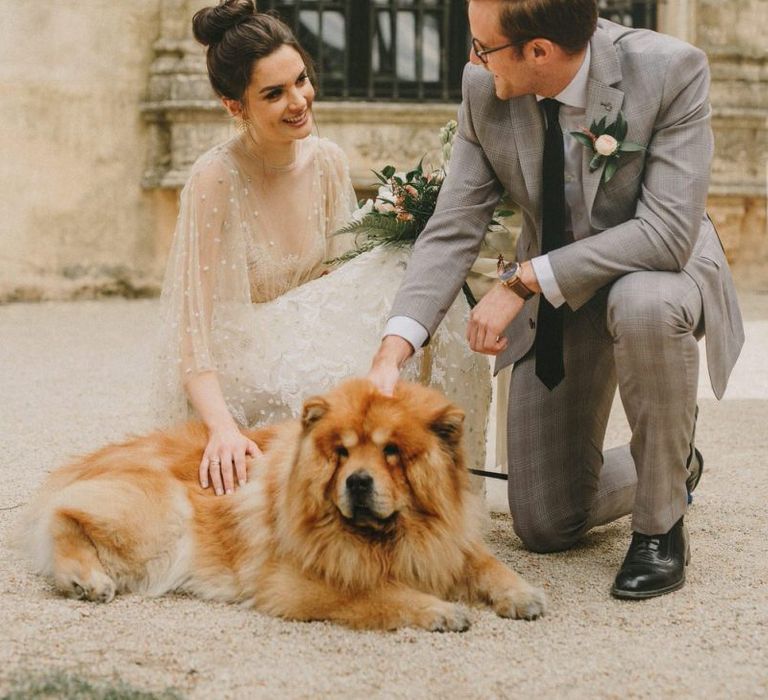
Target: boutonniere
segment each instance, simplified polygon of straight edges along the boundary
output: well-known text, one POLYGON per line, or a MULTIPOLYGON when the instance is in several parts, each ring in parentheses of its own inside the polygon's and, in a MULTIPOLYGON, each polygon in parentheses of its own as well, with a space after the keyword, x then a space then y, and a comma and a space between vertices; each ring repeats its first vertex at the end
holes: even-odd
POLYGON ((604 115, 599 121, 593 121, 589 129, 583 128, 577 131, 570 131, 571 135, 583 145, 591 149, 593 154, 589 165, 591 173, 596 170, 605 162, 605 167, 602 177, 602 181, 607 183, 614 175, 619 165, 619 159, 623 153, 645 150, 644 146, 625 140, 628 128, 628 123, 620 111, 615 121, 610 124, 606 124, 607 119, 604 115))

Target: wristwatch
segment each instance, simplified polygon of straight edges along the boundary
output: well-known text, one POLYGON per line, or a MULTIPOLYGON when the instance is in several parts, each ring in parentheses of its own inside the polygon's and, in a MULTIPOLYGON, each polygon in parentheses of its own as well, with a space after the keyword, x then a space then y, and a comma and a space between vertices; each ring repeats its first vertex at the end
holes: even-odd
POLYGON ((530 299, 535 293, 525 285, 520 278, 521 264, 517 262, 504 262, 500 255, 500 259, 497 270, 500 282, 524 300, 530 299))

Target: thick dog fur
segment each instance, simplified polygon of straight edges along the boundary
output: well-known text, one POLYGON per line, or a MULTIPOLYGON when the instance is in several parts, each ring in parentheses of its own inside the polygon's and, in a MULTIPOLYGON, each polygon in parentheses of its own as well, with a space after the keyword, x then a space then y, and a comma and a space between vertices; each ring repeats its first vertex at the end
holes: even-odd
POLYGON ((37 570, 52 577, 58 590, 70 596, 108 603, 119 591, 158 595, 177 590, 214 600, 247 603, 261 611, 293 620, 331 620, 354 628, 387 629, 411 626, 434 630, 465 630, 469 625, 468 611, 460 602, 489 604, 502 617, 533 619, 545 612, 545 597, 490 554, 480 539, 480 500, 471 492, 461 447, 463 413, 432 389, 400 383, 393 398, 380 395, 366 380, 349 380, 327 395, 306 401, 301 419, 250 432, 265 456, 250 463, 248 484, 230 496, 217 497, 197 484, 198 467, 206 441, 206 429, 196 422, 107 447, 52 473, 25 513, 17 544, 33 557, 37 570))

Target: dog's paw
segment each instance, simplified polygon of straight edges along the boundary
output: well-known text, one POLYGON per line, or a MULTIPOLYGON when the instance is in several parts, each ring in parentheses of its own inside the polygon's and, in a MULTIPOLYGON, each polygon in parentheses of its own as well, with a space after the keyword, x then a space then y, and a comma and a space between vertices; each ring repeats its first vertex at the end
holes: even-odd
POLYGON ((463 606, 458 604, 442 601, 440 601, 424 610, 417 625, 429 631, 440 632, 463 632, 469 629, 471 622, 468 609, 463 606))
POLYGON ((61 582, 60 586, 68 596, 76 599, 102 603, 109 603, 114 599, 116 592, 116 587, 114 581, 104 573, 96 571, 91 573, 87 580, 73 577, 65 582, 61 582))
POLYGON ((526 585, 522 588, 509 589, 499 596, 493 607, 496 613, 502 617, 516 619, 534 620, 546 613, 547 603, 545 594, 542 589, 526 585))

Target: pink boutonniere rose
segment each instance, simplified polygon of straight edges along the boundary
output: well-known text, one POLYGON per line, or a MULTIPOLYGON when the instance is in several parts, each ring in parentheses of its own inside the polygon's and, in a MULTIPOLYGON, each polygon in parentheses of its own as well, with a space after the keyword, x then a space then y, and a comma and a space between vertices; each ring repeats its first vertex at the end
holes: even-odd
POLYGON ((619 159, 622 153, 633 152, 645 150, 644 146, 625 140, 628 128, 628 124, 620 111, 616 121, 610 124, 606 124, 606 117, 592 123, 589 129, 583 128, 577 131, 570 131, 571 135, 584 145, 592 149, 593 155, 590 161, 590 172, 598 169, 606 162, 602 177, 602 182, 607 182, 612 178, 619 166, 619 159))

